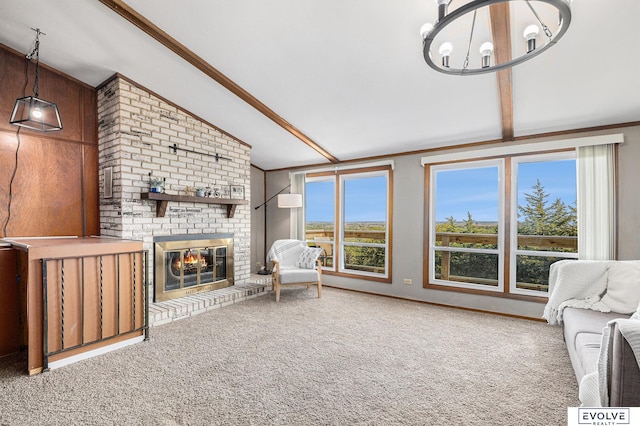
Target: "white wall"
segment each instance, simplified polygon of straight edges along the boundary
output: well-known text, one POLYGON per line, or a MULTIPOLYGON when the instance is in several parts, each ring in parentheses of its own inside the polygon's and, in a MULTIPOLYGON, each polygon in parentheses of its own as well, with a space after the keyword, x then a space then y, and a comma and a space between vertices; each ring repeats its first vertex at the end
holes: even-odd
MULTIPOLYGON (((394 179, 393 242, 393 268, 391 284, 332 276, 323 274, 323 282, 333 286, 416 300, 537 318, 541 317, 544 304, 533 302, 448 291, 427 289, 422 288, 424 209, 424 170, 419 161, 425 154, 392 157, 395 163, 394 179), (406 278, 412 279, 413 285, 407 285, 402 282, 406 278)), ((635 127, 528 140, 526 142, 567 139, 601 134, 624 133, 625 141, 619 149, 619 193, 618 258, 623 259, 640 259, 640 237, 637 230, 640 219, 640 192, 637 188, 637 183, 640 178, 640 169, 637 164, 640 159, 640 125, 635 127)), ((289 237, 289 212, 285 209, 270 208, 267 220, 267 238, 269 246, 274 240, 289 237)), ((274 193, 289 183, 288 171, 266 172, 267 194, 274 193)))

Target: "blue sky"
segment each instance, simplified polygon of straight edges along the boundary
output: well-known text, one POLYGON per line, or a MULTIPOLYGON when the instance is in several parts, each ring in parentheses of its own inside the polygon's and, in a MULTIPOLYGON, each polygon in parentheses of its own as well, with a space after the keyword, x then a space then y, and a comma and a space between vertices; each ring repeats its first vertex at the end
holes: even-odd
MULTIPOLYGON (((346 203, 345 210, 346 222, 384 221, 386 214, 386 177, 368 177, 356 179, 346 179, 345 184, 346 203)), ((307 212, 307 222, 333 222, 335 209, 334 186, 333 182, 315 182, 306 184, 307 212)))
MULTIPOLYGON (((498 199, 498 167, 496 167, 438 172, 437 183, 436 221, 444 221, 452 215, 456 220, 463 220, 467 218, 467 211, 471 213, 474 220, 479 221, 497 221, 498 215, 497 203, 498 199)), ((545 190, 549 195, 546 202, 551 203, 558 197, 570 206, 575 204, 576 178, 575 159, 554 161, 519 163, 518 168, 518 205, 526 205, 525 193, 530 193, 538 178, 545 190)))
MULTIPOLYGON (((457 221, 466 219, 468 210, 476 221, 496 221, 498 216, 497 200, 498 194, 498 167, 450 171, 438 173, 437 188, 436 221, 444 221, 452 215, 457 221)), ((569 205, 574 205, 576 182, 575 159, 554 161, 523 163, 518 164, 518 203, 522 205, 526 204, 524 194, 531 191, 532 187, 539 178, 545 190, 549 195, 548 200, 549 204, 559 198, 569 205)), ((345 208, 347 222, 384 221, 386 202, 385 177, 372 177, 347 180, 346 185, 347 202, 345 208)), ((307 207, 307 222, 333 222, 335 209, 334 190, 334 181, 308 183, 306 187, 307 207)))

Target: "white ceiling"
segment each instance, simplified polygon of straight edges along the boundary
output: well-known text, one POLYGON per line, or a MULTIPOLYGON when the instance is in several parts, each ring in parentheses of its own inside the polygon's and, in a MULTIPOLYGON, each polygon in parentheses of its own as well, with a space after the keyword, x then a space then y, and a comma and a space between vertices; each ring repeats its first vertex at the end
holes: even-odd
MULTIPOLYGON (((435 0, 181 0, 127 0, 127 4, 216 68, 338 159, 345 160, 425 149, 432 147, 499 139, 502 132, 497 82, 495 74, 462 77, 442 75, 430 69, 422 59, 421 24, 435 19, 435 0)), ((0 43, 27 54, 33 43, 34 33, 29 28, 38 27, 48 35, 41 38, 40 61, 95 87, 117 71, 253 146, 251 163, 266 170, 328 162, 325 158, 97 0, 0 0, 0 43)), ((636 121, 640 120, 640 38, 635 27, 640 11, 639 0, 575 0, 572 4, 572 23, 563 39, 549 51, 512 69, 515 136, 636 121)))

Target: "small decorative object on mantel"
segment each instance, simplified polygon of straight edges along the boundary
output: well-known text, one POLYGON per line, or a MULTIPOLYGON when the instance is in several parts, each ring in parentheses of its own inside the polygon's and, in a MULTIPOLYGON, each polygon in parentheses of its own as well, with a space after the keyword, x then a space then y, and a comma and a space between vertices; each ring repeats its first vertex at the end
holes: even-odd
POLYGON ((214 198, 221 198, 222 196, 221 192, 219 187, 216 187, 212 188, 210 196, 214 198))
POLYGON ((206 190, 203 188, 198 187, 195 191, 195 195, 198 197, 205 197, 206 195, 206 190))
POLYGON ((196 192, 196 188, 192 186, 185 186, 184 191, 185 195, 188 196, 195 196, 196 192))
POLYGON ((244 186, 242 185, 230 185, 230 198, 233 199, 244 199, 245 197, 244 190, 244 186))
POLYGON ((230 185, 221 185, 219 189, 218 190, 220 194, 219 198, 230 199, 231 199, 230 185))
POLYGON ((149 183, 149 190, 150 192, 159 193, 164 193, 165 191, 165 178, 153 177, 150 174, 149 183))

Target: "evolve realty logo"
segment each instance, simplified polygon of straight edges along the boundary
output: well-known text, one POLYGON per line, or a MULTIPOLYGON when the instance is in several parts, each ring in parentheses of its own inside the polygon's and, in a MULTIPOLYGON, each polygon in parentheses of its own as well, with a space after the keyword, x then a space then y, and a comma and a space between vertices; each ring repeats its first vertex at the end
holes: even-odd
POLYGON ((631 414, 629 408, 578 408, 578 425, 606 426, 625 425, 635 425, 640 424, 637 422, 631 423, 631 414))

